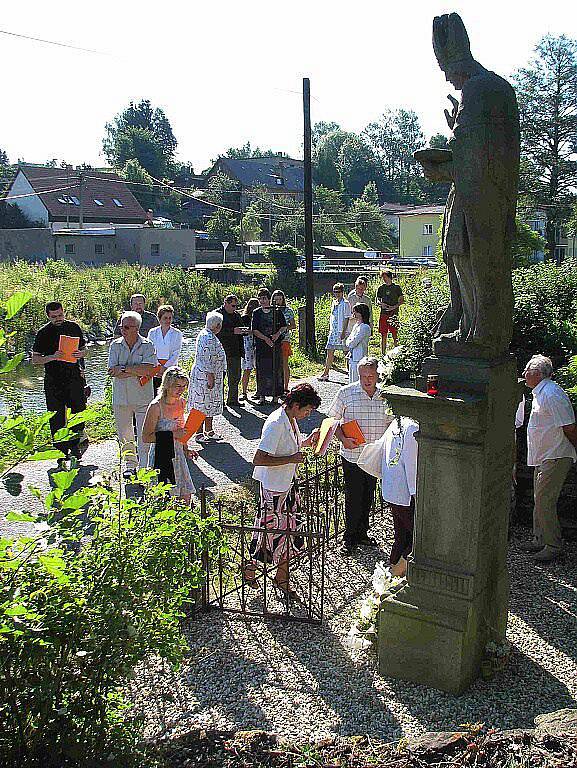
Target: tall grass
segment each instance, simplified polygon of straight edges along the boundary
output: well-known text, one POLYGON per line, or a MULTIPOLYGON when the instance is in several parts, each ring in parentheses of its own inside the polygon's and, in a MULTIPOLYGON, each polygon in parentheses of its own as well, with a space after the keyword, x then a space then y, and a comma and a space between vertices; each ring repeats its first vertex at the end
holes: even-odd
POLYGON ((5 299, 18 290, 28 290, 33 294, 33 298, 13 323, 15 348, 22 348, 29 337, 46 321, 44 309, 46 301, 57 300, 62 301, 68 318, 75 320, 86 330, 103 336, 113 328, 121 309, 128 307, 129 299, 133 293, 143 293, 147 298, 147 306, 152 312, 162 303, 173 304, 178 322, 197 318, 204 313, 221 305, 224 297, 233 289, 242 303, 255 294, 255 289, 247 285, 229 286, 210 280, 196 272, 173 267, 156 270, 138 265, 105 265, 93 268, 75 266, 65 261, 49 261, 45 266, 38 267, 20 261, 15 264, 0 264, 0 299, 5 299))

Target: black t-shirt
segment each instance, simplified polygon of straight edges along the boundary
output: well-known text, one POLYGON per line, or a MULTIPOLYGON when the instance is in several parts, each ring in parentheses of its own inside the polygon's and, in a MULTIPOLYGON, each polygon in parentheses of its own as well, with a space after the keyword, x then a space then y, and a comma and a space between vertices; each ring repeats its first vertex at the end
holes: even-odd
MULTIPOLYGON (((54 354, 58 349, 61 335, 80 338, 79 349, 84 349, 86 345, 82 330, 78 324, 72 321, 65 320, 61 325, 57 326, 50 322, 41 328, 36 335, 33 346, 33 351, 45 356, 54 354)), ((80 363, 69 363, 55 360, 45 364, 45 374, 47 378, 56 379, 67 379, 73 377, 80 376, 80 363)))
POLYGON ((223 324, 218 336, 227 356, 232 357, 240 357, 244 356, 244 343, 242 334, 234 334, 235 327, 246 327, 248 323, 237 310, 232 313, 227 312, 223 305, 218 311, 223 317, 223 324))
MULTIPOLYGON (((392 283, 388 285, 384 284, 380 285, 377 291, 377 302, 383 301, 390 306, 396 305, 402 295, 402 290, 399 285, 392 283)), ((381 308, 381 314, 393 315, 398 313, 398 309, 388 312, 381 308)))
MULTIPOLYGON (((251 326, 253 331, 258 330, 264 335, 270 337, 278 331, 282 327, 286 325, 286 321, 281 310, 276 308, 271 307, 270 311, 266 312, 261 308, 257 308, 253 313, 251 326)), ((255 343, 257 350, 262 353, 272 355, 273 349, 261 339, 255 336, 255 343)), ((274 349, 276 351, 280 349, 280 341, 283 339, 278 339, 274 349)))

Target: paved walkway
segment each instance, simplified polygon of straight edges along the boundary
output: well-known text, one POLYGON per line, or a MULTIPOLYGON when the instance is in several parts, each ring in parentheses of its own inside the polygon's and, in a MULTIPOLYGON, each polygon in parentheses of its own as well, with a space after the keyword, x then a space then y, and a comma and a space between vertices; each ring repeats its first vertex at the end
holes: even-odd
MULTIPOLYGON (((191 467, 192 478, 198 490, 204 484, 208 489, 247 478, 252 472, 252 459, 261 433, 263 422, 276 406, 269 404, 258 407, 249 404, 238 408, 226 408, 222 416, 215 419, 215 430, 222 436, 222 440, 204 445, 200 448, 198 460, 191 467)), ((11 510, 39 511, 42 503, 29 491, 30 485, 48 493, 51 487, 50 478, 55 469, 54 462, 24 462, 17 466, 4 478, 0 493, 0 535, 15 536, 30 532, 30 524, 7 522, 5 516, 11 510), (22 493, 16 495, 21 487, 22 493)), ((78 485, 86 484, 92 475, 99 471, 110 472, 118 465, 119 450, 117 440, 111 439, 90 445, 83 458, 77 481, 78 485)), ((309 432, 320 423, 337 390, 349 380, 344 374, 331 372, 331 382, 320 382, 313 378, 308 379, 316 388, 322 399, 321 408, 301 424, 302 432, 309 432)))

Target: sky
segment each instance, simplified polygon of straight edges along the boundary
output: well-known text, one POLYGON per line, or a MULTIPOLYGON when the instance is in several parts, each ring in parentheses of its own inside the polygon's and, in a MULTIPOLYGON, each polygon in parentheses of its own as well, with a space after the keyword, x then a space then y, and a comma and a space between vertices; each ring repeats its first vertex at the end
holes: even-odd
POLYGON ((20 0, 16 3, 1 3, 0 30, 64 43, 98 51, 92 54, 0 34, 2 68, 0 144, 12 161, 45 162, 53 157, 74 164, 106 165, 101 150, 104 125, 133 100, 147 99, 164 109, 178 141, 177 159, 192 163, 196 172, 206 169, 220 153, 245 143, 302 157, 302 77, 311 78, 311 120, 335 121, 345 129, 358 132, 388 109, 408 108, 418 113, 425 135, 448 131, 443 114, 447 94, 453 92, 437 65, 430 42, 433 16, 457 10, 468 29, 473 54, 484 66, 506 77, 528 63, 540 38, 547 33, 577 38, 577 4, 562 0, 543 2, 512 0, 456 0, 449 4, 432 0, 357 0, 345 3, 340 0, 291 0, 287 2, 256 0, 166 0, 162 3, 145 0, 101 0, 97 3, 82 3, 77 0, 20 0))

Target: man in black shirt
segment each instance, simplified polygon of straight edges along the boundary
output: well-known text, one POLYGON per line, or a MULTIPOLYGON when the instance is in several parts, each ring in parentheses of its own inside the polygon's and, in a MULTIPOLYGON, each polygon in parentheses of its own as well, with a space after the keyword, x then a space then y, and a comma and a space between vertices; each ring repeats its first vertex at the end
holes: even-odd
MULTIPOLYGON (((139 334, 146 339, 150 330, 155 327, 159 326, 159 321, 157 317, 154 313, 145 310, 146 300, 144 294, 133 294, 130 299, 130 310, 137 312, 141 315, 142 321, 139 331, 139 334)), ((119 318, 114 330, 114 338, 121 337, 121 319, 119 318)))
MULTIPOLYGON (((85 382, 78 362, 85 357, 86 351, 85 340, 80 326, 76 323, 65 319, 63 308, 61 302, 53 301, 46 304, 46 313, 50 321, 37 332, 34 342, 32 354, 32 364, 45 366, 44 386, 47 410, 55 413, 50 420, 50 427, 52 436, 66 424, 66 407, 70 408, 72 413, 78 413, 86 409, 85 382), (59 350, 61 336, 74 337, 79 338, 78 350, 71 354, 76 362, 63 361, 64 353, 59 350)), ((78 435, 69 441, 55 443, 55 446, 66 454, 70 452, 79 459, 81 454, 79 444, 83 425, 77 425, 71 429, 78 435)))
POLYGON ((381 276, 383 283, 377 290, 377 303, 380 308, 379 331, 382 337, 381 344, 382 355, 386 355, 386 349, 388 333, 390 332, 393 338, 394 347, 397 343, 398 329, 399 325, 398 316, 399 307, 404 303, 402 288, 393 282, 393 277, 392 272, 388 269, 381 271, 381 276))
POLYGON ((218 337, 225 351, 227 363, 228 391, 227 405, 234 406, 239 406, 238 395, 238 388, 241 376, 241 359, 244 355, 244 346, 243 335, 248 330, 242 317, 238 311, 238 300, 236 296, 231 294, 226 297, 222 306, 217 311, 223 315, 223 324, 218 337))

